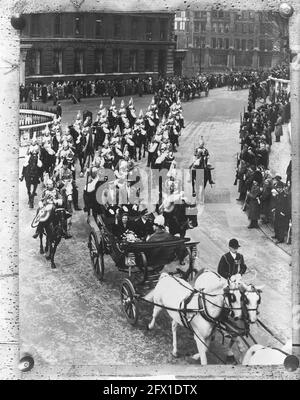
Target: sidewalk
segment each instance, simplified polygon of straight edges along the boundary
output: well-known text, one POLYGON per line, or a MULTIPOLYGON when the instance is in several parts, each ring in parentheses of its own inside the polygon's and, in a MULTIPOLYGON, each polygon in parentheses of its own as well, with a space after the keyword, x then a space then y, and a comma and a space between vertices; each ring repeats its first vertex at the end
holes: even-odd
MULTIPOLYGON (((291 143, 288 124, 284 124, 283 127, 283 135, 280 142, 276 142, 275 139, 274 133, 272 133, 272 143, 269 161, 269 169, 273 177, 278 172, 282 177, 282 181, 285 182, 286 178, 286 170, 290 160, 291 156, 291 143)), ((265 235, 271 240, 274 240, 270 237, 274 235, 274 230, 272 224, 260 224, 260 228, 265 235)), ((289 245, 284 242, 276 245, 290 255, 292 250, 291 245, 289 245)))

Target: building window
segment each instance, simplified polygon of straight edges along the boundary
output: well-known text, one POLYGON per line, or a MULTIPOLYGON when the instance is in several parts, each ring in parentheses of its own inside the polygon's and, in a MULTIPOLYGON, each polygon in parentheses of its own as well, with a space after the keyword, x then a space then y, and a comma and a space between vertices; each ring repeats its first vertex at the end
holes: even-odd
POLYGON ((226 33, 228 33, 230 29, 229 24, 225 24, 224 31, 226 33))
POLYGON ((242 50, 246 50, 246 41, 247 40, 243 39, 242 38, 241 45, 242 50))
POLYGON ((133 19, 132 17, 131 24, 131 39, 137 39, 138 24, 138 20, 135 16, 133 19))
POLYGON ((261 51, 265 51, 265 40, 261 39, 260 42, 260 46, 259 46, 261 51))
POLYGON ((31 35, 39 35, 40 33, 40 15, 38 14, 32 14, 31 17, 31 30, 30 28, 31 35))
POLYGON ((235 26, 235 31, 240 34, 242 33, 242 25, 244 25, 240 23, 236 23, 235 26))
POLYGON ((113 72, 121 72, 121 51, 120 49, 117 49, 113 50, 113 72))
POLYGON ((200 30, 200 22, 199 21, 195 21, 194 24, 194 32, 199 32, 200 30))
POLYGON ((224 13, 221 9, 218 14, 218 18, 220 18, 220 19, 224 18, 224 13))
POLYGON ((201 31, 202 32, 206 32, 206 22, 202 22, 200 23, 201 31))
POLYGON ((222 38, 218 38, 217 42, 218 46, 216 47, 220 48, 223 48, 223 39, 222 38))
POLYGON ((61 15, 55 15, 54 20, 54 35, 57 36, 61 36, 62 33, 61 28, 61 15))
POLYGON ((129 54, 129 71, 132 72, 136 72, 137 70, 137 51, 135 50, 131 50, 129 54))
POLYGON ((62 69, 62 61, 63 59, 62 54, 62 50, 60 49, 54 49, 53 56, 53 73, 56 74, 61 74, 63 73, 62 69))
POLYGON ((248 11, 242 11, 242 19, 244 20, 248 20, 249 15, 248 11))
POLYGON ((272 51, 273 49, 273 41, 268 39, 266 42, 266 47, 268 51, 272 51))
POLYGON ((198 37, 194 37, 194 47, 195 47, 199 48, 200 46, 200 38, 198 37))
POLYGON ((224 40, 225 44, 225 49, 229 49, 229 38, 225 38, 224 40))
POLYGON ((199 19, 200 17, 200 11, 195 11, 194 13, 194 17, 195 19, 199 19))
POLYGON ((145 71, 153 71, 153 54, 152 50, 146 50, 145 53, 145 71))
POLYGON ((95 51, 95 73, 103 73, 104 71, 104 50, 100 50, 98 49, 96 50, 95 51))
POLYGON ((212 17, 216 19, 218 18, 218 11, 217 10, 213 10, 212 13, 212 17))
POLYGON ((146 22, 146 40, 150 40, 151 42, 152 38, 152 35, 153 23, 152 19, 147 19, 146 22))
POLYGON ((253 50, 254 46, 253 40, 251 39, 249 40, 248 41, 248 50, 253 50))
POLYGON ((219 33, 224 33, 224 24, 222 23, 220 23, 218 27, 219 29, 219 33))
POLYGON ((180 14, 181 19, 182 18, 186 18, 186 12, 185 11, 181 11, 180 14))
POLYGON ((238 50, 240 49, 240 39, 235 39, 235 49, 238 50))
POLYGON ((248 25, 248 28, 249 34, 253 34, 254 32, 254 23, 253 25, 252 23, 248 25))
POLYGON ((212 48, 216 48, 217 47, 217 43, 216 38, 212 38, 212 48))
POLYGON ((243 34, 247 34, 248 32, 248 28, 247 24, 243 24, 242 27, 242 32, 243 34))
POLYGON ((114 35, 115 39, 116 37, 120 37, 121 35, 121 17, 119 16, 115 16, 114 19, 114 35))
POLYGON ((250 11, 249 14, 249 19, 254 19, 254 17, 255 15, 253 11, 250 11))
POLYGON ((218 24, 214 23, 212 25, 212 32, 215 32, 216 34, 217 30, 217 25, 218 24))
POLYGON ((83 18, 82 16, 79 16, 75 17, 75 35, 77 36, 79 36, 83 35, 83 18))
POLYGON ((75 50, 74 65, 74 73, 83 73, 84 71, 84 54, 83 50, 75 50))
POLYGON ((165 19, 161 19, 160 22, 160 40, 166 40, 167 38, 167 25, 168 21, 165 19))
POLYGON ((204 37, 200 37, 200 46, 201 48, 205 48, 206 44, 206 38, 204 37))
POLYGON ((103 36, 103 22, 101 18, 99 17, 98 16, 95 22, 95 36, 98 38, 103 36))
POLYGON ((40 75, 41 73, 41 50, 33 50, 32 53, 30 73, 34 75, 40 75))
POLYGON ((207 12, 205 11, 201 11, 201 18, 206 18, 207 16, 207 12))
POLYGON ((166 71, 166 52, 164 50, 160 50, 159 52, 158 59, 158 73, 162 75, 164 75, 166 71))

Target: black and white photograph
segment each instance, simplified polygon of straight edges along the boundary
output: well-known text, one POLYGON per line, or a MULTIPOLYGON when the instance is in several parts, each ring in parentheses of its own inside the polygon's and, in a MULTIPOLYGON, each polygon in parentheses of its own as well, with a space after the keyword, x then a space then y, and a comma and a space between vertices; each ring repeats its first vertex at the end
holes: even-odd
MULTIPOLYGON (((104 377, 199 377, 213 379, 299 379, 299 265, 300 177, 299 106, 300 72, 299 64, 300 34, 291 35, 291 27, 299 22, 300 10, 295 1, 238 2, 190 1, 163 1, 66 0, 43 3, 32 1, 17 1, 7 16, 19 49, 0 55, 0 72, 7 81, 0 109, 5 123, 9 124, 8 106, 15 108, 14 137, 3 139, 3 163, 12 154, 8 167, 14 184, 3 178, 3 188, 10 186, 13 194, 4 197, 1 213, 9 229, 0 235, 16 244, 1 245, 4 263, 2 277, 12 276, 17 280, 18 326, 16 337, 7 317, 2 316, 9 333, 0 334, 2 343, 15 351, 20 379, 100 379, 104 377), (10 93, 12 100, 6 107, 5 100, 10 93), (18 218, 12 232, 11 218, 18 218)), ((5 290, 3 312, 9 314, 10 290, 5 290)))

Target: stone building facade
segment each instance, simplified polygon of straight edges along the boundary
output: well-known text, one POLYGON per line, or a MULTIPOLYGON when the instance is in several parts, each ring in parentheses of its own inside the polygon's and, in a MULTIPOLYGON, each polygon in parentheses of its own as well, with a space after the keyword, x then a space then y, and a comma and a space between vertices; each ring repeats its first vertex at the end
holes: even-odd
POLYGON ((199 10, 177 11, 175 19, 175 34, 177 38, 177 50, 185 51, 186 55, 182 62, 182 75, 193 76, 202 71, 215 71, 269 68, 281 61, 283 53, 283 43, 279 33, 280 29, 268 13, 253 11, 227 11, 210 9, 203 11, 199 10))
POLYGON ((153 13, 115 13, 111 12, 93 13, 77 13, 68 12, 57 14, 50 13, 25 15, 26 21, 26 26, 21 35, 21 82, 28 81, 49 81, 62 79, 99 78, 106 78, 169 75, 173 75, 174 55, 176 44, 174 34, 174 13, 167 12, 153 13))

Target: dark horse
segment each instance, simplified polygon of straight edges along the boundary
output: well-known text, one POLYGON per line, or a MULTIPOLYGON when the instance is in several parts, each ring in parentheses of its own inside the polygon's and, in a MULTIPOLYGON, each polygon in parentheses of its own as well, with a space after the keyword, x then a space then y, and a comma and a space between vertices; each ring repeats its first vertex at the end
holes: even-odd
POLYGON ((51 268, 56 268, 56 263, 55 265, 54 259, 57 247, 63 237, 67 236, 66 235, 67 218, 69 217, 69 213, 63 208, 57 208, 52 211, 50 216, 46 222, 40 223, 41 227, 39 236, 40 240, 40 254, 49 253, 46 255, 46 259, 51 261, 51 268), (43 243, 43 237, 44 233, 46 237, 46 244, 44 250, 43 243))
POLYGON ((41 167, 38 166, 38 154, 32 154, 29 158, 28 165, 23 167, 21 179, 20 177, 21 182, 25 177, 25 181, 28 195, 29 199, 28 203, 30 208, 34 208, 34 198, 36 195, 36 190, 42 176, 43 171, 41 167), (33 188, 32 193, 31 190, 31 185, 33 188))

